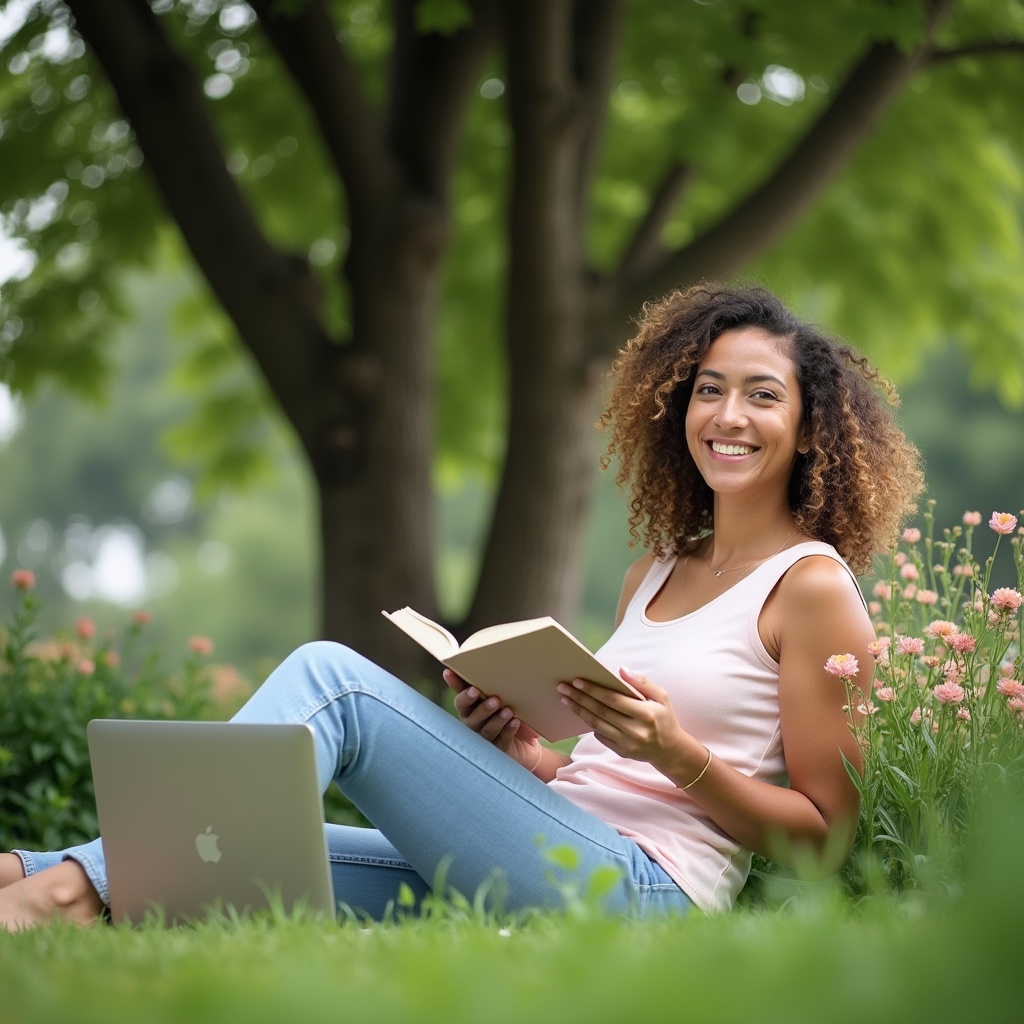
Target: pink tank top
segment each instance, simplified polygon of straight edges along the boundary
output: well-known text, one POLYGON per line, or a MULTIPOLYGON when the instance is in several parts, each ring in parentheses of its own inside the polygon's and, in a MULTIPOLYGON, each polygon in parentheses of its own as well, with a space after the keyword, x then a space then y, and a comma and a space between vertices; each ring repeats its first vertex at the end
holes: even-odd
MULTIPOLYGON (((773 556, 719 597, 686 616, 666 622, 651 621, 645 612, 677 562, 674 557, 653 564, 627 607, 621 624, 596 656, 615 673, 621 665, 639 672, 667 691, 681 725, 719 758, 746 775, 783 787, 788 781, 781 736, 778 696, 778 663, 767 653, 758 633, 758 618, 766 600, 787 569, 808 555, 824 555, 846 565, 832 546, 820 542, 804 542, 773 556)), ((570 765, 560 769, 550 786, 632 839, 671 876, 697 906, 709 913, 730 908, 749 874, 752 854, 722 831, 688 795, 648 763, 620 757, 588 733, 577 742, 570 765)))

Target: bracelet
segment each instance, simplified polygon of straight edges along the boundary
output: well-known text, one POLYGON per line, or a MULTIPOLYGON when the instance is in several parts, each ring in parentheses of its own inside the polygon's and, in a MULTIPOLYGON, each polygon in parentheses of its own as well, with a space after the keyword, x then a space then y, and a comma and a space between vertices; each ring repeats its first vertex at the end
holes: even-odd
POLYGON ((542 744, 538 744, 538 755, 533 765, 528 770, 533 774, 539 766, 543 757, 545 748, 542 744))
POLYGON ((705 747, 708 751, 708 758, 703 768, 697 776, 690 783, 680 788, 684 791, 688 790, 702 779, 710 766, 713 758, 713 755, 709 748, 705 747))

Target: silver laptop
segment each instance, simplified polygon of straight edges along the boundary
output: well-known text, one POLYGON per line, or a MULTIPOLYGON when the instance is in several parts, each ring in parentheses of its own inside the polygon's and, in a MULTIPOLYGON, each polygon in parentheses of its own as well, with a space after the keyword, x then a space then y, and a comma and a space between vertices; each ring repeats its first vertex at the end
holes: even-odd
POLYGON ((279 905, 289 911, 301 906, 316 913, 334 916, 335 909, 323 827, 323 805, 317 781, 312 730, 306 725, 157 721, 91 720, 87 729, 100 828, 108 872, 112 920, 142 922, 149 910, 159 908, 167 924, 200 919, 212 910, 244 912, 279 905))

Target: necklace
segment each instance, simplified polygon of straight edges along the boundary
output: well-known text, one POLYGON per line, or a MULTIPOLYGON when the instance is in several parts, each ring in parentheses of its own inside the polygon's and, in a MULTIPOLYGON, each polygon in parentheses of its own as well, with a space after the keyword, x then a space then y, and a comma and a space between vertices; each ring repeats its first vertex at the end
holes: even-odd
POLYGON ((781 552, 800 530, 796 530, 788 536, 777 550, 768 556, 751 560, 751 561, 741 566, 727 569, 713 569, 706 558, 699 559, 706 565, 709 572, 717 578, 728 573, 738 572, 748 568, 758 562, 762 562, 781 552))

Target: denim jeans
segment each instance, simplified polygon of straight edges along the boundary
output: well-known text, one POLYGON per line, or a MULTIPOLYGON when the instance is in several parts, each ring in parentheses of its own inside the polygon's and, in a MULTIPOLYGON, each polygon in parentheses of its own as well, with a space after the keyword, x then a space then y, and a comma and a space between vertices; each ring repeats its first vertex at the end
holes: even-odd
MULTIPOLYGON (((442 864, 447 884, 471 899, 485 882, 501 890, 505 910, 561 907, 569 886, 582 887, 597 868, 613 867, 621 878, 602 904, 607 910, 639 916, 667 912, 684 913, 692 906, 686 894, 631 840, 559 794, 440 707, 354 651, 326 640, 305 645, 284 660, 233 719, 239 722, 302 722, 312 726, 321 792, 334 781, 375 827, 361 828, 325 824, 335 899, 359 913, 379 919, 405 882, 419 901, 428 891, 442 864), (579 860, 572 873, 555 866, 544 852, 570 846, 579 860)), ((28 875, 69 857, 80 863, 105 903, 109 895, 101 839, 51 854, 17 851, 28 875)))

